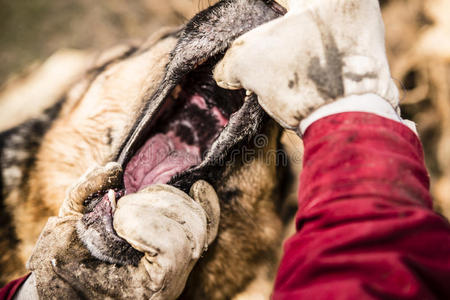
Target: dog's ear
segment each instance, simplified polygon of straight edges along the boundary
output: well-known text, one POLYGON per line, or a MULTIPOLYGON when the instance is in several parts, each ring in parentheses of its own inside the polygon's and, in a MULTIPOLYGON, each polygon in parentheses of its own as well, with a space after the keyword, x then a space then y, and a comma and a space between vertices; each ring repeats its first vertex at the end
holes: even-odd
POLYGON ((1 204, 3 200, 13 189, 21 187, 26 181, 29 173, 35 160, 36 155, 44 135, 50 127, 53 121, 57 116, 65 99, 62 99, 47 109, 38 117, 30 119, 21 124, 6 131, 0 133, 0 174, 1 204))

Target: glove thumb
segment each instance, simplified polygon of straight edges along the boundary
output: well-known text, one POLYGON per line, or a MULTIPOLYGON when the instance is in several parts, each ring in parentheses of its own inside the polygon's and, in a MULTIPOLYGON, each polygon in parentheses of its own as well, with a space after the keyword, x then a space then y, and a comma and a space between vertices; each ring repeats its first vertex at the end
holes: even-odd
POLYGON ((206 214, 207 220, 207 241, 208 245, 212 243, 216 237, 218 232, 218 228, 220 216, 220 209, 219 200, 217 195, 213 187, 207 182, 203 180, 197 180, 192 186, 189 193, 192 198, 201 205, 204 210, 206 214))

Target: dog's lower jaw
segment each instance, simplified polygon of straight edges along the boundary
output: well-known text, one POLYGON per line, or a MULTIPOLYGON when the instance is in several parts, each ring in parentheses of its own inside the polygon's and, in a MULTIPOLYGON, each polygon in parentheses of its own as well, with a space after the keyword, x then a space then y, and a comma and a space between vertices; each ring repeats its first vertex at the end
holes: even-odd
POLYGON ((77 222, 77 233, 80 239, 93 256, 94 257, 102 261, 123 265, 128 264, 137 265, 143 254, 135 249, 116 234, 113 228, 112 209, 107 193, 94 208, 92 212, 85 214, 82 219, 77 222))

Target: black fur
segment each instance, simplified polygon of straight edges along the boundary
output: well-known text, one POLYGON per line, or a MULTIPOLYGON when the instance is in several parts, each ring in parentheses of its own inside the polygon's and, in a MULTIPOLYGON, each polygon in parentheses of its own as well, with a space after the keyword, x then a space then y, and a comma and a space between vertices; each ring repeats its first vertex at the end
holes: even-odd
POLYGON ((2 197, 5 197, 12 189, 20 187, 27 181, 29 172, 35 160, 35 155, 41 143, 42 138, 58 115, 65 98, 63 98, 51 107, 45 110, 39 117, 31 119, 20 125, 4 132, 0 133, 0 162, 2 189, 2 197), (13 176, 7 172, 12 168, 17 168, 21 171, 13 176))
MULTIPOLYGON (((10 192, 15 189, 27 190, 26 183, 36 158, 36 154, 41 144, 42 138, 58 115, 65 98, 63 98, 51 107, 46 110, 37 118, 31 119, 20 125, 4 132, 0 133, 0 270, 4 270, 4 263, 12 264, 10 260, 18 259, 14 257, 6 258, 6 253, 17 246, 19 241, 16 235, 11 210, 19 203, 12 203, 6 204, 5 200, 10 192)), ((16 201, 25 201, 25 198, 20 198, 16 201)), ((1 287, 5 282, 0 282, 1 287)))

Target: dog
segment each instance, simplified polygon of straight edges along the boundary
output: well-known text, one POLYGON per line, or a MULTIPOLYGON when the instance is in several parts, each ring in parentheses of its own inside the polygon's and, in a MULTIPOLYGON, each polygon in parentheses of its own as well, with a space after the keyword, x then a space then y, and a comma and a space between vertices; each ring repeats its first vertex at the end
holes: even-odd
MULTIPOLYGON (((64 96, 36 117, 30 119, 0 134, 1 190, 0 268, 2 283, 25 273, 25 264, 48 217, 56 215, 68 188, 93 165, 103 165, 110 161, 118 161, 124 168, 123 191, 136 192, 145 184, 161 182, 170 184, 186 192, 196 180, 202 179, 211 183, 220 197, 221 215, 217 239, 195 266, 180 299, 231 299, 246 289, 261 272, 274 273, 282 240, 285 221, 283 191, 288 182, 285 159, 280 141, 282 130, 258 105, 256 96, 242 90, 230 91, 219 88, 212 78, 212 70, 235 38, 252 29, 285 13, 284 8, 270 0, 223 0, 199 13, 184 26, 155 33, 144 43, 120 46, 101 55, 80 81, 67 91, 64 96), (140 151, 150 144, 154 155, 163 154, 168 143, 187 145, 198 154, 150 163, 154 172, 142 178, 140 151)), ((101 220, 88 220, 77 229, 85 245, 97 245, 88 249, 93 256, 104 261, 120 264, 132 263, 139 255, 136 250, 107 231, 101 220)), ((86 200, 86 216, 94 208, 103 191, 86 200)))

